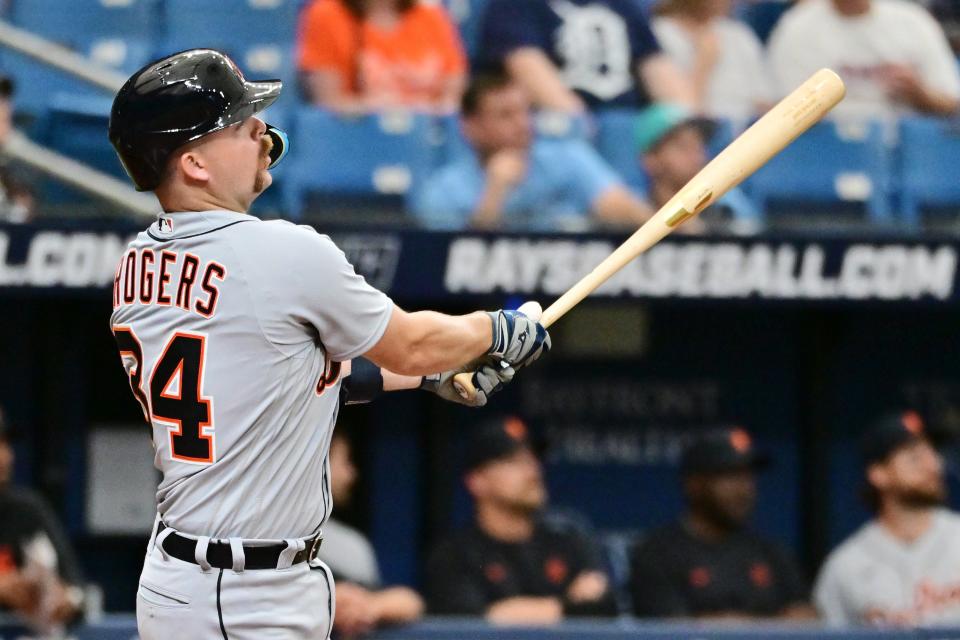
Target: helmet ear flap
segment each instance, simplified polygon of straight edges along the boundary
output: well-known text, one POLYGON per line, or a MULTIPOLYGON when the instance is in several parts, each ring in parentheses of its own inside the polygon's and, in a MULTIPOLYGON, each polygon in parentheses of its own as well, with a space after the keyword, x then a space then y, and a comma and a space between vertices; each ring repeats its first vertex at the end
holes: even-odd
POLYGON ((289 140, 287 134, 283 131, 267 123, 265 133, 270 136, 273 143, 269 156, 271 161, 268 168, 272 169, 281 161, 286 154, 289 148, 289 140))

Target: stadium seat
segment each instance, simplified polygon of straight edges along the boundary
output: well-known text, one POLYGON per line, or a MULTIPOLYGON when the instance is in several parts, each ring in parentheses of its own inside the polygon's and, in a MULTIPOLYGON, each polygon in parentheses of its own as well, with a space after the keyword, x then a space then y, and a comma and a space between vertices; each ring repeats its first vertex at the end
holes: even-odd
POLYGON ((283 192, 286 214, 295 219, 301 217, 307 198, 312 195, 332 196, 339 202, 354 199, 365 204, 391 204, 401 209, 406 196, 429 170, 432 150, 429 138, 430 121, 428 116, 403 112, 398 112, 351 117, 345 117, 306 106, 296 112, 293 127, 295 138, 288 160, 290 164, 284 176, 283 192))
POLYGON ((883 127, 878 123, 840 125, 832 122, 823 122, 813 127, 755 173, 748 183, 749 192, 761 209, 769 215, 779 209, 794 211, 807 204, 835 205, 839 208, 848 208, 851 203, 864 209, 874 223, 890 223, 891 155, 883 139, 883 127))
POLYGON ((472 59, 476 55, 481 33, 481 29, 484 11, 489 0, 443 0, 443 4, 447 11, 458 28, 468 56, 472 59))
POLYGON ((922 209, 926 207, 944 208, 952 206, 960 210, 960 182, 957 178, 957 168, 960 164, 960 122, 929 118, 906 118, 901 121, 900 134, 899 175, 902 215, 906 223, 913 226, 919 225, 922 209))
POLYGON ((736 8, 737 18, 748 24, 762 41, 766 42, 784 13, 791 7, 791 3, 783 0, 756 0, 748 3, 739 3, 736 8))
MULTIPOLYGON (((15 25, 61 44, 92 59, 103 66, 125 72, 132 72, 147 62, 152 56, 156 47, 158 20, 156 0, 71 0, 68 11, 61 0, 14 0, 10 9, 10 20, 15 25)), ((14 77, 18 84, 16 103, 19 110, 39 114, 44 112, 53 96, 59 93, 74 93, 98 96, 109 95, 109 92, 28 58, 11 50, 4 49, 0 57, 4 71, 14 77)))
POLYGON ((296 101, 296 69, 294 61, 297 19, 302 0, 164 0, 165 35, 162 39, 162 54, 198 47, 208 47, 221 50, 233 57, 249 79, 278 78, 284 80, 286 87, 279 101, 289 105, 296 101))
POLYGON ((597 117, 597 131, 596 146, 600 154, 623 178, 632 187, 645 191, 647 187, 647 179, 640 167, 634 139, 634 129, 638 112, 634 110, 620 109, 613 109, 600 112, 597 117))
POLYGON ((49 114, 44 123, 45 132, 43 138, 52 149, 101 171, 120 177, 125 177, 125 173, 106 135, 112 99, 107 96, 79 96, 71 94, 59 94, 51 99, 49 114))

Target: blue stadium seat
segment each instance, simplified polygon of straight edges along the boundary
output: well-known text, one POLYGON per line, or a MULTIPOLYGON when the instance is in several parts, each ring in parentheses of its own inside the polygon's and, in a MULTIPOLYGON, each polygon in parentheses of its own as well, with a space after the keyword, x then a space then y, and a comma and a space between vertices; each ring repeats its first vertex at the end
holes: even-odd
MULTIPOLYGON (((14 0, 10 9, 10 19, 13 24, 61 44, 91 58, 104 66, 125 72, 132 72, 147 62, 154 54, 159 25, 156 0, 126 0, 122 2, 105 0, 71 0, 66 7, 63 0, 14 0)), ((61 92, 78 93, 89 95, 108 95, 108 92, 5 48, 0 55, 3 70, 18 81, 17 106, 19 110, 39 114, 43 113, 54 95, 61 92)))
POLYGON ((890 222, 891 213, 889 199, 892 173, 889 150, 883 139, 883 127, 877 122, 859 125, 841 125, 831 122, 823 122, 812 128, 754 174, 748 184, 749 192, 760 208, 770 214, 771 204, 793 210, 799 205, 813 204, 847 206, 851 203, 862 205, 873 222, 880 223, 890 222))
POLYGON ((404 199, 429 171, 432 150, 429 139, 430 118, 424 115, 401 112, 345 117, 307 106, 296 112, 293 126, 294 140, 288 160, 290 164, 284 176, 283 192, 286 214, 295 219, 302 215, 306 198, 312 194, 356 199, 360 201, 397 201, 402 205, 404 199))
POLYGON ((458 28, 469 58, 473 58, 477 52, 480 38, 483 16, 489 0, 443 0, 443 5, 458 28))
POLYGON ((125 173, 107 136, 107 132, 112 98, 105 96, 79 96, 72 94, 59 94, 51 99, 49 113, 45 121, 45 130, 43 138, 51 148, 67 156, 85 163, 101 171, 120 177, 125 177, 125 173))
POLYGON ((957 177, 957 168, 960 164, 960 124, 955 120, 951 121, 931 118, 906 118, 901 121, 900 138, 899 173, 901 195, 901 211, 906 223, 915 226, 919 224, 921 211, 925 206, 942 208, 952 206, 960 208, 960 181, 957 177))
POLYGON ((165 35, 160 46, 164 55, 186 49, 204 47, 219 49, 232 56, 250 80, 278 78, 285 81, 285 89, 279 102, 290 104, 296 101, 296 78, 295 47, 297 20, 302 0, 164 0, 165 35))
POLYGON ((648 182, 639 164, 637 151, 634 142, 634 134, 635 124, 638 112, 634 110, 622 109, 612 109, 600 112, 597 116, 597 131, 596 146, 602 157, 621 175, 628 185, 645 192, 648 182))

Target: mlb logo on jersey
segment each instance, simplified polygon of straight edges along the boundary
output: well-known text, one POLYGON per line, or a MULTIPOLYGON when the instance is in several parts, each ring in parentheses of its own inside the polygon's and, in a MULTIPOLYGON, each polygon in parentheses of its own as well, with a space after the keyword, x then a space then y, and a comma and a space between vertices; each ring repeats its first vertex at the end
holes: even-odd
POLYGON ((161 216, 158 221, 158 226, 160 231, 164 233, 172 233, 174 228, 173 220, 169 217, 161 216))

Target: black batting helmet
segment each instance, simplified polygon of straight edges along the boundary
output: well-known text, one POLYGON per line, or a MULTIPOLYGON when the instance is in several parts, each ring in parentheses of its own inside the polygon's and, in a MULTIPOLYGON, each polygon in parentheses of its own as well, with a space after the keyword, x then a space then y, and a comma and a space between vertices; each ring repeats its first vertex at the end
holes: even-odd
MULTIPOLYGON (((169 158, 176 149, 189 142, 244 120, 269 106, 278 98, 283 84, 278 80, 247 82, 236 64, 224 53, 210 49, 194 49, 174 54, 146 65, 130 77, 114 98, 109 125, 109 137, 126 171, 139 191, 153 190, 158 186, 169 158)), ((270 156, 272 169, 282 157, 288 145, 286 134, 268 124, 267 131, 274 143, 270 156)))

